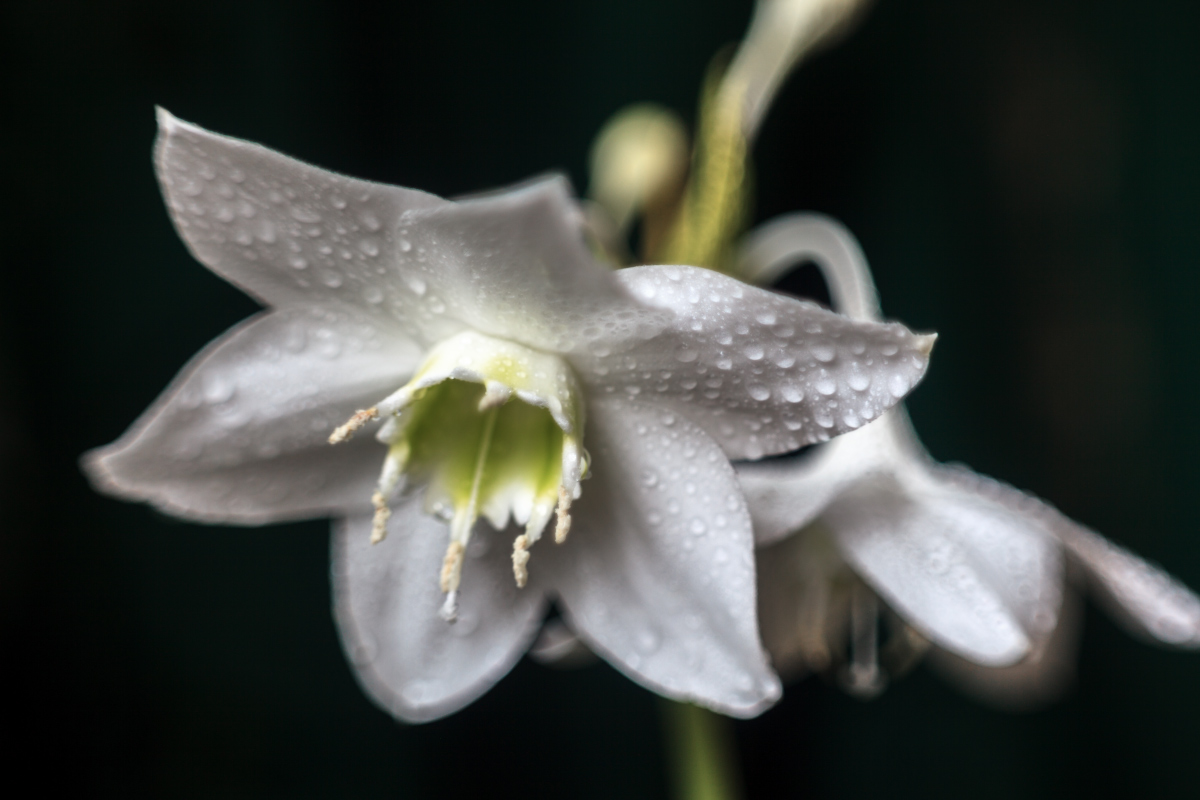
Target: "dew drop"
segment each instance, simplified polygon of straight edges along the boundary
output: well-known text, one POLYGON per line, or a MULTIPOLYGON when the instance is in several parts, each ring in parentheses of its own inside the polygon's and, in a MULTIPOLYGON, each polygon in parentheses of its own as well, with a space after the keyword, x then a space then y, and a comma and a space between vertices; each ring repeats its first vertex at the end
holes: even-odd
POLYGON ((889 392, 896 398, 900 398, 904 396, 909 389, 909 381, 904 375, 898 374, 894 374, 889 378, 888 385, 889 392))
POLYGON ((827 363, 833 361, 836 355, 832 346, 824 343, 817 343, 809 346, 814 358, 823 363, 827 363))
POLYGON ((869 388, 871 380, 868 375, 861 373, 853 373, 847 381, 851 389, 861 392, 869 388))
POLYGON ((765 401, 769 399, 770 395, 770 390, 765 386, 756 384, 748 387, 749 394, 757 401, 765 401))
POLYGON ((833 395, 836 391, 837 386, 835 381, 829 378, 824 378, 817 382, 816 387, 817 391, 821 394, 827 396, 833 395))

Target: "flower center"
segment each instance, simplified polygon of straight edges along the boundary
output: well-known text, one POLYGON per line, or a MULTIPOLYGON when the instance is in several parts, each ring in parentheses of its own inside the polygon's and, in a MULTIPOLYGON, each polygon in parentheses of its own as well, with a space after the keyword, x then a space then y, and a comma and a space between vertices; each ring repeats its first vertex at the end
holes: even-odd
POLYGON ((376 437, 389 447, 372 501, 375 508, 372 543, 386 537, 390 499, 408 482, 425 486, 425 510, 450 521, 449 541, 439 582, 447 598, 441 614, 448 621, 455 620, 464 556, 476 520, 482 515, 499 531, 508 525, 510 519, 526 530, 514 539, 513 568, 517 586, 525 586, 528 576, 529 547, 539 539, 552 514, 557 510, 556 541, 562 543, 570 529, 569 505, 580 493, 579 483, 587 467, 581 444, 583 413, 577 381, 564 359, 468 330, 434 347, 409 383, 373 407, 359 412, 329 437, 332 444, 344 441, 371 419, 387 417, 376 437))

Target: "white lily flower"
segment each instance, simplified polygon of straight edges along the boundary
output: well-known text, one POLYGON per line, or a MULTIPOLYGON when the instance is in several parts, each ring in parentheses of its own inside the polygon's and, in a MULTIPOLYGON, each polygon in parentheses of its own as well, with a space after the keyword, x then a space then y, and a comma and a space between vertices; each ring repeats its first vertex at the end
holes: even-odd
MULTIPOLYGON (((1043 501, 962 467, 937 464, 924 451, 900 405, 875 422, 795 460, 739 465, 738 472, 751 509, 759 551, 760 621, 765 642, 779 668, 823 669, 846 644, 852 655, 846 675, 850 689, 869 695, 883 686, 876 640, 880 599, 899 617, 892 641, 909 656, 918 654, 926 640, 952 655, 939 659, 969 684, 994 697, 1019 702, 1018 692, 1043 692, 1063 676, 1075 633, 1059 615, 1064 599, 1064 557, 1084 571, 1089 584, 1132 631, 1168 645, 1200 648, 1200 599, 1170 576, 1070 519, 1043 501)), ((857 320, 876 320, 881 316, 866 261, 852 235, 834 221, 815 215, 793 215, 772 221, 750 236, 743 252, 743 274, 755 283, 768 284, 799 263, 812 259, 823 267, 835 307, 857 320)))
POLYGON ((367 692, 399 718, 427 721, 472 701, 510 668, 536 633, 551 595, 590 646, 630 676, 657 691, 738 715, 756 714, 780 694, 757 637, 751 525, 729 458, 755 458, 837 435, 886 410, 923 376, 932 342, 897 325, 862 324, 699 268, 658 266, 614 272, 594 259, 584 245, 580 214, 563 178, 553 178, 460 202, 329 173, 248 142, 214 134, 161 112, 155 163, 175 226, 197 259, 269 308, 206 347, 120 441, 87 455, 85 467, 98 488, 193 520, 249 524, 327 515, 339 517, 333 547, 334 602, 343 640, 367 692), (555 514, 555 538, 566 545, 529 554, 555 514), (863 373, 880 388, 865 393, 852 388, 863 373), (375 437, 351 435, 381 418, 375 437))

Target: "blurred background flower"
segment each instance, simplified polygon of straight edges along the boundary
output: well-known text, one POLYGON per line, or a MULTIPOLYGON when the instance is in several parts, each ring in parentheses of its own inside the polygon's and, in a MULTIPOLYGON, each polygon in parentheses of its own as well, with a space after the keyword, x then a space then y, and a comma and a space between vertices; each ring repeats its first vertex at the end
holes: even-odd
MULTIPOLYGON (((454 196, 561 166, 584 188, 590 143, 603 122, 629 102, 657 101, 693 127, 698 88, 713 52, 746 31, 751 2, 413 3, 377 2, 46 3, 22 0, 0 9, 8 124, 2 130, 9 180, 0 354, 6 481, 0 488, 4 719, 15 781, 50 753, 65 767, 34 773, 45 789, 175 796, 431 796, 444 794, 449 775, 462 795, 518 786, 530 796, 664 797, 668 786, 655 700, 602 664, 564 673, 524 661, 497 690, 458 716, 420 728, 399 727, 361 695, 341 655, 330 615, 327 524, 318 522, 247 531, 185 525, 91 494, 75 463, 80 451, 115 438, 197 348, 256 308, 190 258, 172 230, 149 166, 154 104, 340 171, 454 196), (517 760, 507 741, 535 749, 517 760)), ((1200 540, 1192 497, 1200 472, 1200 424, 1191 407, 1200 385, 1200 333, 1193 321, 1200 294, 1200 56, 1200 7, 1187 1, 879 0, 844 41, 811 57, 782 88, 755 141, 755 221, 802 209, 837 216, 864 243, 890 316, 940 335, 936 365, 907 406, 929 452, 1027 489, 1200 587, 1200 540)), ((734 727, 748 797, 1033 797, 1178 795, 1194 782, 1189 763, 1200 737, 1200 666, 1193 657, 1136 645, 1101 614, 1086 614, 1076 689, 1065 701, 1032 715, 1002 714, 968 700, 921 668, 868 705, 816 680, 791 688, 778 708, 734 727)))

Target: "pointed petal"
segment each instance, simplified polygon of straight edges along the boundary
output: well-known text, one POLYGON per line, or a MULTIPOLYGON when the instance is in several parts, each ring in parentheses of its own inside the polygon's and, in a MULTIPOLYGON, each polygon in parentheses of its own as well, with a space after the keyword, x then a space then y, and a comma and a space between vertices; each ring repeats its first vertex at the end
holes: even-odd
POLYGON ((1005 597, 990 584, 990 577, 956 535, 963 521, 906 493, 896 482, 882 478, 860 484, 830 505, 821 518, 835 536, 847 561, 902 617, 933 642, 983 665, 1000 666, 1017 662, 1029 651, 1030 643, 1018 615, 1006 605, 1005 597))
POLYGON ((650 396, 700 425, 720 443, 730 457, 755 459, 821 441, 857 428, 894 406, 923 377, 934 337, 915 335, 901 325, 857 322, 800 301, 746 285, 717 273, 695 267, 637 267, 617 272, 617 277, 647 306, 674 313, 665 330, 638 343, 614 337, 611 349, 572 354, 584 381, 600 392, 650 396))
POLYGON ((331 431, 357 410, 368 407, 404 383, 420 355, 410 342, 380 335, 373 328, 332 311, 295 309, 259 315, 228 332, 199 353, 157 400, 117 442, 86 454, 83 467, 99 490, 122 497, 147 501, 173 515, 211 522, 258 524, 369 507, 369 498, 386 450, 368 435, 336 448, 326 442, 331 431))
POLYGON ((514 585, 510 549, 495 531, 481 529, 473 539, 463 572, 457 622, 448 624, 438 614, 445 598, 437 583, 448 538, 447 525, 423 513, 419 496, 394 507, 387 538, 377 545, 370 545, 371 517, 357 516, 336 522, 332 551, 335 613, 345 649, 365 690, 377 703, 398 718, 413 722, 429 721, 453 712, 480 696, 512 668, 536 635, 545 606, 542 593, 531 586, 520 590, 514 585))
POLYGON ((1200 648, 1200 599, 1184 585, 1156 566, 1062 516, 1056 531, 1068 550, 1086 570, 1089 585, 1096 589, 1112 614, 1133 633, 1173 646, 1190 649, 1200 648))
POLYGON ((684 419, 637 402, 610 399, 590 405, 588 441, 595 469, 573 511, 574 525, 566 544, 534 553, 531 572, 542 557, 548 562, 543 568, 560 595, 571 626, 590 647, 634 679, 669 697, 695 702, 738 717, 757 715, 779 697, 779 682, 768 667, 757 633, 753 557, 749 518, 730 465, 714 441, 684 419))
POLYGON ((309 165, 253 143, 216 134, 176 118, 160 108, 155 161, 166 202, 180 234, 196 258, 218 274, 272 307, 338 303, 418 335, 422 317, 412 311, 421 301, 406 278, 416 259, 397 231, 404 213, 449 203, 423 192, 354 179, 309 165))
POLYGON ((590 331, 630 331, 636 327, 636 305, 610 268, 596 260, 585 247, 581 213, 564 177, 551 177, 511 189, 413 214, 405 220, 401 232, 411 244, 417 260, 408 266, 428 289, 426 310, 437 295, 439 314, 485 333, 549 351, 564 352, 580 346, 590 331))

